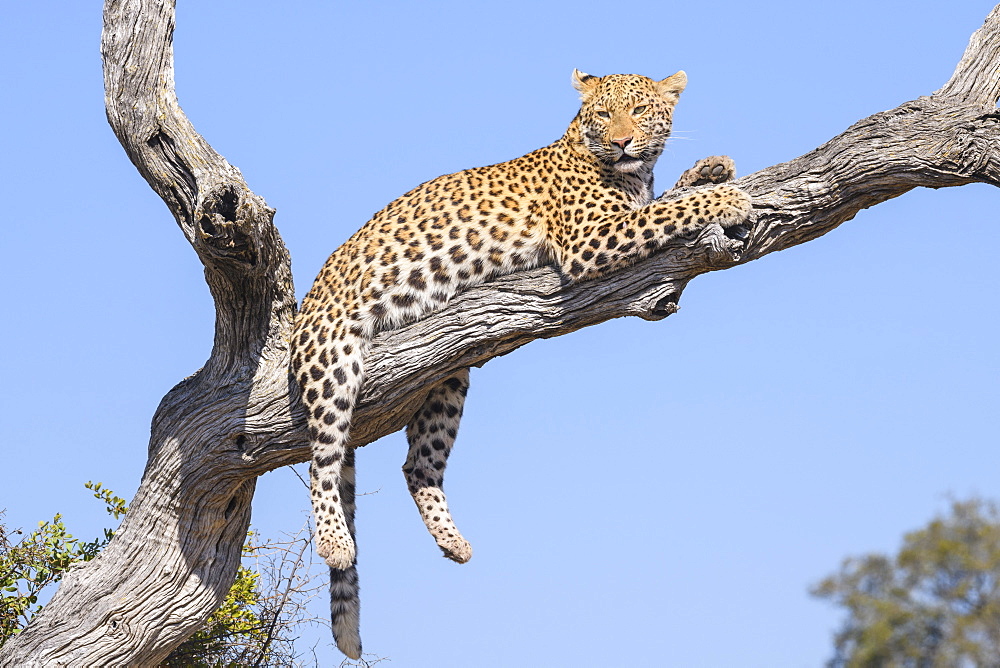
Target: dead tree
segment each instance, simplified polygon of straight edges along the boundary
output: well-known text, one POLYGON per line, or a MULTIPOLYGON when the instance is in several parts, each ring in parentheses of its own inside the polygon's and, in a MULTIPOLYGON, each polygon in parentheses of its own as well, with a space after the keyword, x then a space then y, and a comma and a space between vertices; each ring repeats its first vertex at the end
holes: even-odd
MULTIPOLYGON (((288 374, 288 337, 295 310, 289 256, 272 221, 274 211, 244 183, 240 172, 212 149, 183 114, 174 95, 173 58, 174 0, 105 0, 102 48, 108 120, 132 162, 166 203, 203 264, 217 312, 214 348, 204 368, 169 391, 155 413, 143 480, 119 532, 99 558, 67 574, 53 599, 31 625, 0 650, 1 665, 154 665, 197 628, 218 605, 235 578, 257 476, 275 468, 309 460, 303 416, 288 374)), ((973 36, 952 77, 938 91, 863 120, 806 155, 743 177, 734 183, 756 198, 754 228, 745 243, 730 240, 715 228, 605 279, 565 286, 554 267, 518 273, 468 291, 428 319, 376 338, 362 401, 355 415, 354 446, 361 446, 403 427, 428 386, 459 368, 483 363, 535 339, 557 336, 616 317, 632 315, 655 321, 671 314, 686 283, 701 273, 724 269, 820 237, 864 209, 920 186, 935 188, 981 182, 1000 186, 1000 5, 973 36)))

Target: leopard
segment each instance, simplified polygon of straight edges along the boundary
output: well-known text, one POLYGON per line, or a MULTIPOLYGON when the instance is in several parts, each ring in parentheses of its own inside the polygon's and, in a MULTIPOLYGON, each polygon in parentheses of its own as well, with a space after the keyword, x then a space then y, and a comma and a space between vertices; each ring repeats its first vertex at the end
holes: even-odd
MULTIPOLYGON (((670 199, 654 198, 652 170, 670 135, 674 109, 688 81, 683 70, 661 80, 630 74, 595 76, 574 69, 571 80, 581 99, 580 107, 563 136, 551 144, 509 161, 449 174, 425 182, 384 207, 329 257, 301 305, 291 334, 291 373, 299 387, 307 418, 311 454, 310 485, 317 552, 330 568, 331 618, 336 645, 351 659, 361 656, 354 517, 354 451, 349 445, 352 415, 365 379, 365 358, 375 334, 411 323, 447 305, 457 294, 500 276, 545 265, 554 266, 566 283, 593 280, 633 264, 678 239, 691 239, 709 224, 745 233, 753 208, 751 197, 729 183, 733 162, 724 155, 702 161, 683 174, 677 186, 704 186, 670 199)), ((445 466, 456 438, 469 384, 469 369, 462 369, 435 383, 405 429, 409 447, 403 470, 408 489, 428 530, 446 557, 462 564, 470 559, 473 551, 454 523, 443 488, 445 466)))

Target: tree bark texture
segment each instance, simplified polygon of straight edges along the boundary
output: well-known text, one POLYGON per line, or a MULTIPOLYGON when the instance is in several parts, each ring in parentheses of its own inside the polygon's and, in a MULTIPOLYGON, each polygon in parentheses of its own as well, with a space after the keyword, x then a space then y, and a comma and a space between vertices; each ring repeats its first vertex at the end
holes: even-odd
MULTIPOLYGON (((310 459, 301 406, 288 374, 288 341, 295 305, 289 256, 272 221, 273 211, 195 130, 177 104, 173 76, 174 0, 105 0, 102 47, 108 120, 132 162, 166 204, 203 264, 217 311, 214 348, 203 369, 168 392, 155 413, 143 481, 115 538, 97 559, 66 574, 56 595, 29 627, 0 650, 0 665, 154 665, 196 629, 219 604, 234 580, 249 519, 256 477, 269 470, 310 459)), ((569 286, 553 267, 506 276, 460 295, 444 309, 415 324, 379 335, 372 346, 365 389, 354 418, 353 445, 361 446, 403 427, 422 399, 426 387, 458 368, 481 364, 533 340, 556 336, 627 314, 656 321, 672 313, 687 282, 703 272, 724 269, 821 236, 864 209, 920 186, 933 188, 979 182, 1000 184, 1000 5, 974 35, 952 78, 938 91, 863 120, 806 155, 738 179, 735 184, 755 198, 753 228, 745 243, 727 239, 717 227, 607 278, 569 286)))

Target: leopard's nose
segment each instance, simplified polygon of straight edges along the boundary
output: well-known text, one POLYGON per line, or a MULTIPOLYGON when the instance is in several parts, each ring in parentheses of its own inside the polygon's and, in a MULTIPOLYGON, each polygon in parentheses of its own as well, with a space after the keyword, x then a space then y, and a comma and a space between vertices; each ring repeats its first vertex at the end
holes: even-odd
POLYGON ((623 137, 611 140, 613 144, 617 145, 624 150, 632 140, 632 136, 626 136, 628 137, 623 137))

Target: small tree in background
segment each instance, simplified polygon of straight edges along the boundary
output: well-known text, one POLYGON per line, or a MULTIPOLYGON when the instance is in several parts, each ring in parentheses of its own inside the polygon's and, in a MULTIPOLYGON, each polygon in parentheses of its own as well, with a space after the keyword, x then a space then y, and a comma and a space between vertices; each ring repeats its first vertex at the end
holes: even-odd
MULTIPOLYGON (((0 600, 0 646, 20 631, 42 607, 38 602, 39 595, 46 587, 59 581, 64 573, 74 565, 92 560, 114 535, 114 530, 104 529, 104 538, 88 542, 81 541, 68 532, 59 513, 52 520, 39 522, 38 529, 25 536, 22 529, 8 530, 2 522, 4 512, 0 511, 0 589, 2 593, 0 600)), ((94 492, 95 497, 105 501, 108 513, 118 520, 127 510, 125 501, 102 487, 101 483, 87 482, 86 487, 94 492)))
MULTIPOLYGON (((296 665, 301 656, 293 646, 294 632, 301 623, 328 623, 308 615, 306 604, 324 588, 325 581, 313 573, 309 526, 307 522, 296 534, 283 541, 262 541, 251 531, 244 546, 244 557, 253 567, 241 566, 235 582, 223 603, 209 618, 201 629, 170 654, 164 665, 179 666, 287 666, 296 665)), ((51 521, 39 523, 39 528, 26 536, 21 529, 9 530, 0 522, 0 646, 19 633, 42 608, 38 601, 42 590, 59 580, 73 566, 93 559, 115 534, 113 529, 105 529, 103 538, 87 543, 72 537, 58 514, 51 521)), ((107 512, 117 520, 128 511, 126 502, 99 483, 87 482, 86 487, 105 503, 107 512)))
POLYGON ((90 560, 98 553, 100 546, 97 542, 85 543, 73 537, 67 530, 59 513, 50 521, 39 523, 38 529, 25 536, 22 529, 9 530, 1 523, 4 514, 0 513, 0 586, 2 593, 0 600, 0 645, 18 633, 42 607, 38 602, 39 595, 44 588, 60 579, 62 574, 73 564, 90 560))
POLYGON ((974 499, 965 502, 953 501, 949 515, 935 518, 926 528, 906 534, 901 551, 894 557, 876 554, 846 559, 838 572, 824 579, 810 591, 813 596, 828 599, 847 609, 849 615, 835 637, 835 654, 828 664, 832 667, 905 667, 1000 666, 1000 510, 995 503, 974 499))
POLYGON ((311 533, 308 521, 296 534, 283 541, 258 542, 254 533, 250 531, 243 555, 254 567, 241 566, 234 584, 222 605, 211 615, 202 628, 172 652, 164 663, 169 666, 300 666, 302 654, 294 647, 295 631, 302 623, 329 625, 327 621, 310 616, 306 606, 311 599, 325 589, 326 582, 311 571, 311 533))

